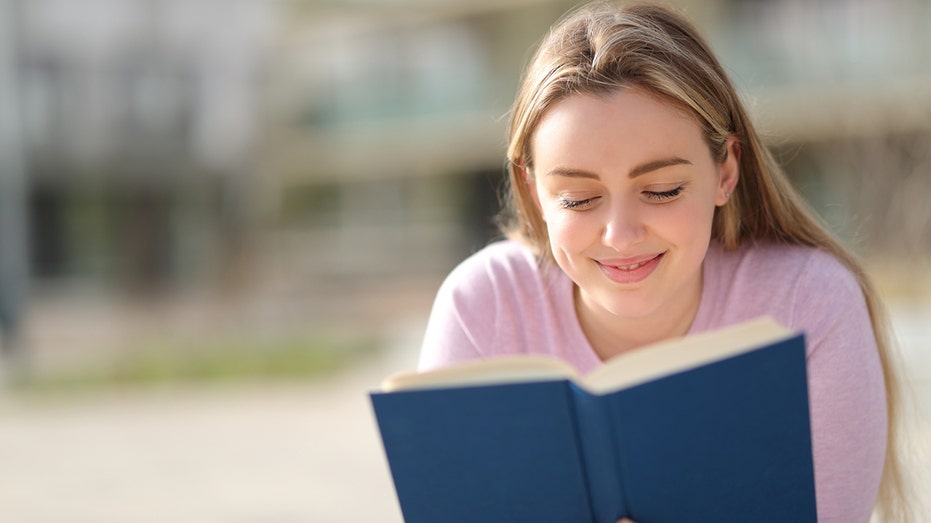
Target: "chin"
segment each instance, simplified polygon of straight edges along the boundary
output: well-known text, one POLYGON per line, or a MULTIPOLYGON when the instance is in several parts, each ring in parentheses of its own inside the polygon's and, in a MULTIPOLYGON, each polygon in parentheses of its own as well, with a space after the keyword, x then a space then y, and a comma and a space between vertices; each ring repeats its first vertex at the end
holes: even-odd
POLYGON ((654 314, 658 308, 657 301, 644 297, 626 296, 622 297, 618 296, 603 297, 593 300, 597 305, 610 314, 619 318, 634 319, 641 319, 646 318, 654 314))

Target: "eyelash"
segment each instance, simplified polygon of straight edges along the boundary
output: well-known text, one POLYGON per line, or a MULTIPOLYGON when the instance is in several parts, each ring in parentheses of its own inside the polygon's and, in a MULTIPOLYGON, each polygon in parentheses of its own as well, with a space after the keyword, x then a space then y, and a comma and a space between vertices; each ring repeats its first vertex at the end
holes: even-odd
POLYGON ((560 197, 559 202, 560 206, 564 209, 575 210, 579 210, 591 204, 596 198, 590 198, 579 200, 571 200, 564 197, 560 197))
POLYGON ((669 191, 646 191, 645 193, 649 199, 656 201, 665 201, 674 198, 680 194, 684 187, 683 186, 679 186, 669 191))

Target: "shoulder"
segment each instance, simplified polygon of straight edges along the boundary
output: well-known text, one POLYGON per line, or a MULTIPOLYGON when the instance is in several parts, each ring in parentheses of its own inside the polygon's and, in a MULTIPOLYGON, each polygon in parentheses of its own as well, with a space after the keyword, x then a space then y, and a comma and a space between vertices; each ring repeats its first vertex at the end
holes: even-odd
POLYGON ((507 240, 493 243, 474 253, 459 264, 449 275, 443 285, 446 291, 455 291, 459 293, 488 292, 499 293, 503 289, 512 289, 538 285, 546 278, 549 271, 527 246, 514 241, 507 240))
POLYGON ((753 315, 770 315, 790 327, 810 329, 827 318, 852 309, 866 311, 866 305, 860 285, 855 275, 842 263, 830 253, 814 247, 773 243, 759 243, 743 246, 735 250, 726 250, 715 242, 709 250, 705 269, 706 283, 713 300, 712 307, 731 317, 725 320, 746 318, 753 315))
POLYGON ((751 283, 796 287, 808 283, 822 289, 828 287, 859 292, 859 284, 851 271, 830 253, 815 247, 773 243, 756 243, 733 250, 726 250, 718 244, 713 244, 709 251, 708 260, 712 270, 717 276, 732 275, 751 283))
POLYGON ((572 307, 571 292, 553 293, 553 289, 570 289, 569 285, 556 285, 569 280, 558 269, 541 262, 527 246, 511 241, 495 242, 470 256, 451 272, 441 286, 435 299, 425 334, 419 367, 423 369, 442 366, 457 362, 514 352, 524 352, 544 346, 549 340, 546 329, 558 324, 553 318, 563 311, 562 307, 572 307))
POLYGON ((520 310, 519 303, 538 296, 547 286, 548 271, 529 248, 515 241, 500 241, 491 244, 472 254, 452 270, 440 287, 434 303, 434 313, 439 309, 450 309, 461 317, 470 319, 485 318, 484 322, 497 324, 499 315, 510 310, 520 310))
POLYGON ((534 259, 534 256, 528 247, 516 241, 510 240, 502 240, 491 243, 487 245, 464 260, 459 267, 470 267, 475 265, 490 266, 505 266, 515 264, 524 264, 534 259))
POLYGON ((834 302, 839 298, 863 298, 860 285, 855 276, 843 263, 827 251, 813 247, 796 245, 762 244, 750 248, 748 255, 754 263, 762 268, 766 277, 793 290, 799 305, 809 300, 834 302))

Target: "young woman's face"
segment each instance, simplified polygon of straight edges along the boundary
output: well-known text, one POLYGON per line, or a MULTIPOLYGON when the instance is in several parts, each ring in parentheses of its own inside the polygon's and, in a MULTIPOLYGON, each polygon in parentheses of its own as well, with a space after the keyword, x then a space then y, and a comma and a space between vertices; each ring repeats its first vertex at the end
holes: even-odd
POLYGON ((580 307, 597 314, 607 313, 626 318, 645 318, 697 309, 701 291, 701 266, 709 245, 714 208, 725 203, 737 180, 736 146, 732 137, 728 142, 729 156, 723 163, 715 162, 697 124, 682 112, 635 89, 623 89, 606 98, 575 94, 553 106, 544 116, 532 137, 534 194, 547 226, 552 252, 557 263, 579 287, 580 307))

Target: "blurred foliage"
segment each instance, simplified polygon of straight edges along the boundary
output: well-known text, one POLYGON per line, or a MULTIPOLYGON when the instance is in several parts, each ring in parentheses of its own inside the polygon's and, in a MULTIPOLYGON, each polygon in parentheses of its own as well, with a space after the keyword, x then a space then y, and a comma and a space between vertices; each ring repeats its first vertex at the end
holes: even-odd
POLYGON ((300 335, 281 339, 253 340, 238 338, 221 338, 206 342, 182 342, 163 340, 154 340, 121 350, 118 356, 107 362, 70 367, 61 371, 49 371, 16 381, 13 390, 21 394, 53 395, 119 388, 140 388, 158 386, 179 386, 201 384, 282 381, 304 382, 329 376, 376 352, 379 342, 372 336, 354 339, 347 339, 324 335, 300 335))

